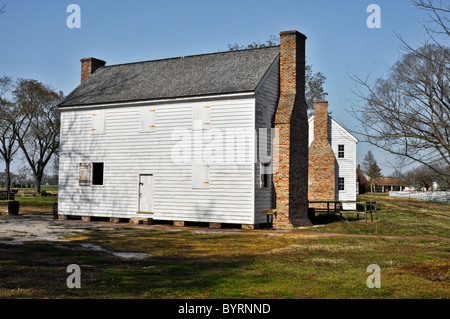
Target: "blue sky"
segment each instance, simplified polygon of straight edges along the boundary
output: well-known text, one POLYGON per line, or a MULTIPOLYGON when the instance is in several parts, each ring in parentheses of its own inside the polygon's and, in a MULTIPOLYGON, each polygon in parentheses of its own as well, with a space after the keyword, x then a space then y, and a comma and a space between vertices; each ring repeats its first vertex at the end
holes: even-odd
MULTIPOLYGON (((297 30, 308 36, 306 51, 309 63, 315 72, 320 71, 326 76, 325 90, 328 94, 329 108, 336 120, 351 130, 356 128, 355 120, 347 113, 353 103, 358 103, 357 98, 352 92, 355 86, 351 73, 363 78, 369 76, 373 80, 388 73, 390 68, 400 56, 399 41, 394 31, 413 45, 425 36, 421 24, 427 13, 417 9, 407 0, 315 0, 273 0, 229 0, 225 1, 203 0, 167 1, 137 0, 124 1, 88 0, 0 0, 0 5, 6 4, 5 13, 0 15, 0 76, 7 75, 16 78, 32 78, 50 85, 66 94, 70 93, 80 82, 80 59, 91 56, 105 60, 108 65, 214 52, 226 50, 229 44, 246 44, 256 41, 263 42, 281 31, 297 30), (368 4, 377 4, 381 9, 381 28, 369 29, 365 21, 369 15, 366 11, 368 4), (67 6, 73 3, 81 7, 81 28, 67 28, 66 21, 70 13, 66 12, 67 6)), ((368 149, 372 150, 385 175, 392 173, 389 157, 364 143, 359 143, 357 160, 360 164, 368 149)))

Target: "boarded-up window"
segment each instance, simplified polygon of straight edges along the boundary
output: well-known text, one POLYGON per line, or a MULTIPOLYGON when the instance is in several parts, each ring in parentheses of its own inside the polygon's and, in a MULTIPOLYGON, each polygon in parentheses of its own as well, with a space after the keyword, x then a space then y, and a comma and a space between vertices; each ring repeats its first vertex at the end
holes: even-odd
POLYGON ((155 130, 155 109, 151 107, 145 107, 140 109, 140 132, 154 132, 155 130))
POLYGON ((209 166, 208 164, 200 163, 193 163, 192 166, 192 187, 195 188, 208 188, 209 186, 209 166))
POLYGON ((105 130, 105 117, 104 110, 98 110, 91 113, 92 121, 92 134, 95 135, 104 134, 105 130))
POLYGON ((80 186, 103 185, 104 175, 104 163, 100 162, 94 163, 87 162, 79 164, 79 184, 80 186))
POLYGON ((80 163, 79 166, 79 185, 82 186, 90 186, 91 182, 91 163, 80 163))
POLYGON ((193 130, 202 130, 209 129, 210 127, 210 106, 199 105, 195 105, 193 109, 193 130))

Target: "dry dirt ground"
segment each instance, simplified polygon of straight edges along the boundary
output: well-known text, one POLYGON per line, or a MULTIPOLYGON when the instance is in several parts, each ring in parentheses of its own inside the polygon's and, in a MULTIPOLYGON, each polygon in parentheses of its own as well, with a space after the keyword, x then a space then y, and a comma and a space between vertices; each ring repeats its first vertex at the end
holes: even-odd
MULTIPOLYGON (((110 227, 101 223, 91 223, 71 221, 60 222, 53 220, 52 216, 48 215, 34 215, 8 216, 2 215, 0 218, 0 243, 15 245, 20 245, 30 241, 47 241, 56 244, 62 244, 68 240, 65 236, 88 230, 103 230, 114 229, 114 223, 110 227)), ((146 258, 147 254, 108 251, 97 245, 93 244, 82 244, 83 247, 94 250, 108 252, 114 255, 124 258, 146 258)))

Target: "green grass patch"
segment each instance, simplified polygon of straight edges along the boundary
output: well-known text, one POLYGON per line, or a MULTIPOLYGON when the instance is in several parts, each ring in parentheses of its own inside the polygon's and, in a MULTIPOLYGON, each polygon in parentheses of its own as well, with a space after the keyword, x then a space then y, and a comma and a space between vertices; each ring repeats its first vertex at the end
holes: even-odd
MULTIPOLYGON (((19 202, 19 214, 53 214, 53 205, 58 202, 58 196, 43 197, 39 196, 35 197, 22 197, 16 196, 15 200, 19 202)), ((0 208, 7 212, 8 208, 8 200, 0 200, 0 208)))
MULTIPOLYGON (((282 298, 305 299, 350 298, 403 299, 450 298, 449 257, 449 221, 446 217, 447 212, 434 208, 421 208, 383 196, 377 196, 380 209, 377 222, 352 219, 332 220, 322 226, 287 232, 229 232, 202 230, 190 231, 179 228, 175 230, 160 228, 113 225, 103 228, 91 227, 82 232, 67 237, 68 241, 60 243, 32 242, 21 245, 7 243, 8 238, 0 238, 0 298, 196 298, 243 298, 247 299, 282 298), (81 289, 70 289, 66 287, 67 267, 72 263, 81 267, 81 289), (372 264, 380 265, 381 272, 381 288, 367 288, 367 267, 372 264), (116 256, 114 252, 148 253, 147 258, 123 258, 116 256), (91 250, 83 244, 95 244, 104 250, 91 250)), ((39 201, 35 208, 45 206, 47 198, 34 198, 39 201)), ((69 227, 73 224, 58 220, 57 224, 69 227)), ((24 198, 31 206, 33 198, 24 198)))
MULTIPOLYGON (((357 199, 364 201, 377 201, 378 205, 377 214, 377 220, 372 223, 369 215, 367 223, 365 221, 363 212, 359 214, 359 219, 356 218, 356 213, 348 213, 341 215, 329 215, 323 214, 318 216, 318 223, 323 225, 314 229, 315 232, 326 233, 334 233, 360 235, 389 236, 432 236, 446 238, 450 238, 450 204, 442 204, 438 207, 430 206, 414 206, 417 202, 421 203, 423 201, 415 201, 412 203, 403 199, 395 199, 379 195, 363 195, 357 199)), ((311 231, 311 229, 303 229, 299 232, 311 231)), ((375 213, 373 217, 375 221, 375 213)))

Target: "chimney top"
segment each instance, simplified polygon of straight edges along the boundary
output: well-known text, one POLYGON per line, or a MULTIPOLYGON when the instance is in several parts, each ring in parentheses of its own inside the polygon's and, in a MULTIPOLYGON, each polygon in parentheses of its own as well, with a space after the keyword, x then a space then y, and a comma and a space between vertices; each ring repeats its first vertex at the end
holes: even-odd
POLYGON ((328 141, 328 101, 324 100, 318 100, 313 102, 314 104, 314 140, 319 141, 328 141))
POLYGON ((284 31, 280 32, 280 36, 285 36, 294 35, 299 37, 303 39, 304 40, 308 39, 307 38, 306 35, 303 34, 296 30, 292 30, 288 31, 284 31))
POLYGON ((99 68, 105 66, 106 62, 102 60, 91 57, 87 58, 80 59, 81 63, 81 83, 82 83, 99 68))

